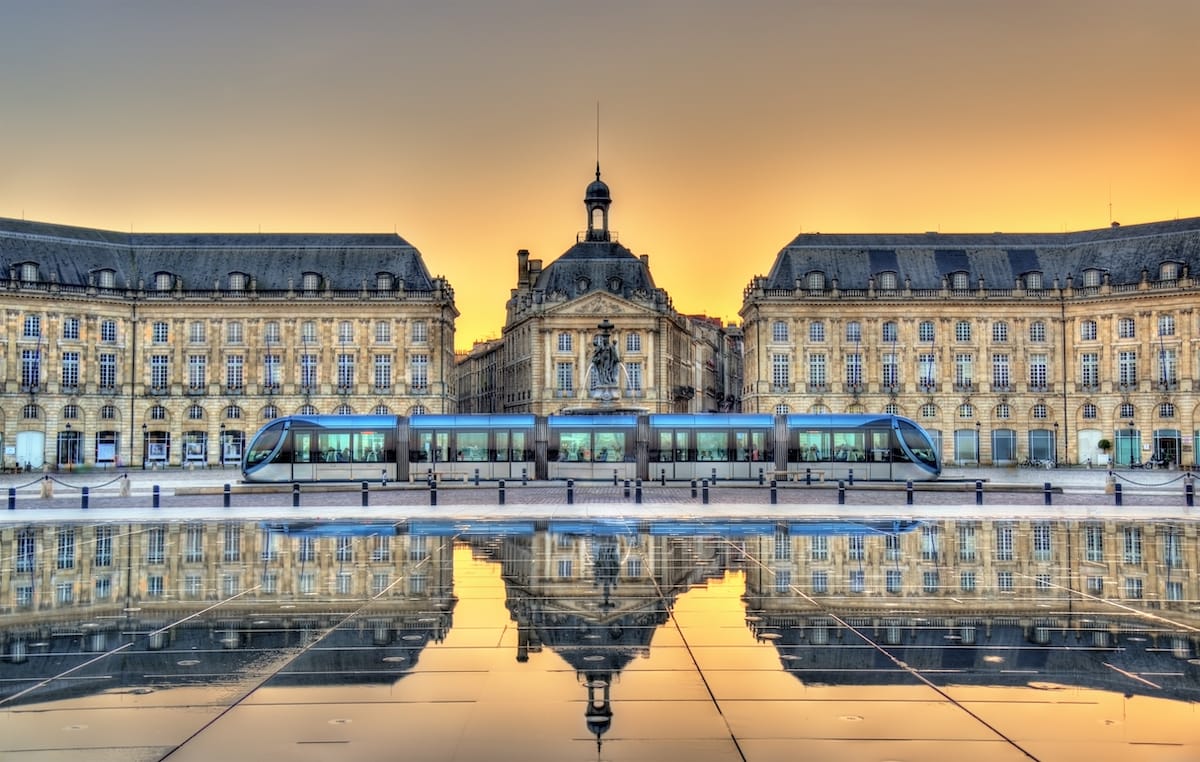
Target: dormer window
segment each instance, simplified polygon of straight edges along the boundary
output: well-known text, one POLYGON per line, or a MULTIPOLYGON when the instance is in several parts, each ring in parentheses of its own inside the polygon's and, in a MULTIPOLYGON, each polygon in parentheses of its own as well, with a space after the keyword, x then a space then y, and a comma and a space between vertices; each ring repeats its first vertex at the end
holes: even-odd
POLYGON ((898 289, 898 276, 896 272, 888 271, 880 273, 878 277, 879 289, 886 291, 892 291, 898 289))
POLYGON ((622 282, 620 278, 614 277, 609 279, 608 286, 609 290, 615 293, 620 291, 622 286, 622 282))
POLYGON ((376 274, 376 291, 392 291, 394 278, 391 273, 381 272, 376 274))
POLYGON ((1164 281, 1172 281, 1178 279, 1179 275, 1179 263, 1171 261, 1160 263, 1159 272, 1159 280, 1164 281))
POLYGON ((157 272, 154 277, 154 288, 158 291, 168 291, 172 288, 174 279, 171 273, 167 272, 157 272))
POLYGON ((246 290, 248 278, 244 273, 237 272, 229 273, 229 290, 238 292, 246 290))
POLYGON ((808 290, 813 291, 820 291, 825 289, 825 274, 820 271, 813 271, 806 274, 805 279, 805 285, 808 290))
POLYGON ((1083 287, 1098 287, 1101 285, 1102 277, 1102 271, 1095 268, 1091 268, 1083 270, 1083 287))
POLYGON ((320 274, 311 272, 305 272, 302 278, 302 288, 305 293, 315 293, 321 288, 321 278, 320 274))
POLYGON ((38 263, 28 262, 20 264, 19 275, 21 281, 31 283, 39 281, 39 270, 38 263))
POLYGON ((1043 274, 1037 271, 1026 273, 1024 277, 1024 285, 1026 290, 1037 291, 1044 289, 1043 280, 1043 274))
POLYGON ((590 282, 588 278, 579 278, 576 284, 577 294, 582 294, 586 292, 590 287, 590 282))
POLYGON ((950 274, 950 285, 953 290, 966 290, 970 288, 970 280, 969 273, 962 271, 958 271, 950 274))
POLYGON ((102 269, 96 272, 97 282, 99 288, 111 289, 116 287, 115 271, 108 269, 102 269))

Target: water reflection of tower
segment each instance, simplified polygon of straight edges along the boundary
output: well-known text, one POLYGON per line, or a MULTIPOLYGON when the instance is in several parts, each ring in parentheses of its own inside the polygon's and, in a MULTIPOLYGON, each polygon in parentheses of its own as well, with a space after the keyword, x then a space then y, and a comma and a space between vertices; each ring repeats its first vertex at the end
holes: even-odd
POLYGON ((571 666, 587 692, 584 723, 599 745, 613 722, 612 688, 619 674, 635 658, 647 655, 655 630, 667 621, 674 598, 695 582, 723 572, 717 545, 699 538, 651 536, 633 533, 600 535, 596 534, 538 531, 532 536, 505 537, 501 553, 508 608, 518 627, 517 662, 525 662, 546 645, 571 666))

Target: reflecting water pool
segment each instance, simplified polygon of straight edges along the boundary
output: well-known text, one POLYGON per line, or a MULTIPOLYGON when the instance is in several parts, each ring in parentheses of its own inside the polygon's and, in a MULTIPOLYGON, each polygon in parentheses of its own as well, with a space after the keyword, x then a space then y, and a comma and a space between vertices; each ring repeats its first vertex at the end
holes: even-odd
POLYGON ((1200 758, 1200 633, 1197 629, 1197 525, 1189 521, 749 521, 263 522, 238 519, 218 522, 48 523, 0 525, 0 758, 104 760, 323 759, 518 760, 938 760, 1192 760, 1200 758))

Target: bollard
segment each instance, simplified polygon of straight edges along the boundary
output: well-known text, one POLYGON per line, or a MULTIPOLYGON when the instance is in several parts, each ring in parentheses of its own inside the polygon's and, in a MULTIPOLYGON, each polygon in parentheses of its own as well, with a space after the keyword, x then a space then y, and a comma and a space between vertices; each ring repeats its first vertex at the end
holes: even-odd
POLYGON ((665 469, 660 469, 660 486, 666 486, 666 480, 665 469))
POLYGON ((805 468, 805 480, 806 486, 811 486, 812 483, 811 478, 812 480, 811 468, 805 468))
POLYGON ((1114 485, 1114 496, 1115 506, 1119 507, 1122 506, 1122 486, 1119 482, 1114 485))
POLYGON ((697 496, 697 480, 692 478, 691 483, 691 498, 695 499, 697 496))
POLYGON ((624 479, 623 496, 627 500, 630 496, 630 484, 631 484, 629 479, 624 479))
POLYGON ((522 486, 527 486, 528 481, 527 474, 527 468, 522 468, 521 473, 522 482, 522 486))
POLYGON ((505 495, 505 481, 501 479, 498 484, 498 505, 504 505, 506 500, 505 495))
POLYGON ((906 505, 913 505, 913 482, 911 479, 906 481, 906 505))
POLYGON ((1051 482, 1045 482, 1043 486, 1044 498, 1044 505, 1052 505, 1052 499, 1051 482))
POLYGON ((854 472, 853 468, 848 470, 848 484, 853 487, 854 481, 854 472))
POLYGON ((474 485, 478 487, 480 483, 480 473, 478 468, 474 468, 474 485))
POLYGON ((982 480, 977 480, 975 483, 975 505, 983 505, 983 484, 982 480))
POLYGON ((567 484, 567 505, 574 505, 574 479, 568 479, 567 484))
POLYGON ((81 488, 81 510, 87 510, 89 506, 89 487, 85 486, 81 488))
POLYGON ((293 507, 300 507, 300 483, 293 483, 292 488, 292 503, 293 507))
POLYGON ((386 468, 385 470, 381 470, 381 486, 385 487, 387 486, 388 476, 386 468))
POLYGON ((635 504, 642 504, 643 500, 642 480, 640 478, 635 481, 635 504))
POLYGON ((8 490, 8 510, 15 510, 16 506, 16 489, 11 486, 8 490))
POLYGON ((152 490, 152 507, 157 510, 160 506, 160 498, 161 494, 159 485, 153 485, 152 490))
POLYGON ((369 504, 368 481, 361 481, 361 506, 366 508, 369 504))
POLYGON ((759 486, 764 486, 765 480, 764 469, 760 467, 758 470, 758 482, 759 486))
POLYGON ((437 484, 436 480, 431 480, 429 484, 429 506, 437 506, 437 484))
POLYGON ((717 470, 715 467, 711 469, 711 484, 715 486, 717 483, 717 470))
POLYGON ((615 467, 613 470, 613 486, 617 486, 619 480, 618 475, 618 471, 615 467))
POLYGON ((702 480, 702 504, 709 504, 709 483, 707 479, 702 480))
POLYGON ((770 504, 775 506, 778 502, 778 495, 777 482, 774 478, 770 482, 770 504))
POLYGON ((1194 486, 1190 478, 1185 482, 1185 503, 1186 507, 1193 507, 1194 503, 1194 486))
POLYGON ((841 505, 845 503, 845 483, 841 480, 839 480, 838 485, 838 504, 841 505))

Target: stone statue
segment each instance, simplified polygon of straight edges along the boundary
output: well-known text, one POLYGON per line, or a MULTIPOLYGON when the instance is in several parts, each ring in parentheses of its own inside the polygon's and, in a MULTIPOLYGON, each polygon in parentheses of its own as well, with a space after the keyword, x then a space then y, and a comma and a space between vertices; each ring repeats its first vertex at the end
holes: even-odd
POLYGON ((591 362, 595 375, 595 388, 614 388, 618 387, 619 361, 619 355, 610 335, 613 324, 606 319, 598 325, 600 332, 593 339, 592 357, 591 362))

